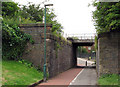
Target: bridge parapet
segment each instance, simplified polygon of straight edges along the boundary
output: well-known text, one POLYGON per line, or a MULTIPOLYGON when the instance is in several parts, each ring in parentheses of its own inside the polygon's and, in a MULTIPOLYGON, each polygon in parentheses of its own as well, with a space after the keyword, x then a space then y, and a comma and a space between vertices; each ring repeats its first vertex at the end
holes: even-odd
POLYGON ((74 39, 95 39, 96 33, 87 33, 83 34, 67 34, 66 36, 67 38, 70 37, 74 39))
POLYGON ((70 40, 70 38, 75 42, 94 42, 94 41, 96 34, 95 33, 91 34, 90 33, 88 34, 67 34, 66 38, 67 36, 67 40, 69 38, 70 40))
POLYGON ((94 42, 94 39, 74 39, 74 43, 76 43, 79 42, 77 43, 82 42, 94 42))

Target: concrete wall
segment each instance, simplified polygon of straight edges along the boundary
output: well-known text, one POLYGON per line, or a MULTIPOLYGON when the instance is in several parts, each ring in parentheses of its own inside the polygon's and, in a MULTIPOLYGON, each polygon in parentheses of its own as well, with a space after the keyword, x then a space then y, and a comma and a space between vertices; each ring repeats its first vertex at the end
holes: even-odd
POLYGON ((99 34, 98 37, 98 44, 97 57, 96 62, 97 60, 97 66, 96 64, 98 76, 101 76, 103 74, 107 74, 105 73, 109 74, 114 73, 118 74, 120 69, 119 64, 120 66, 119 62, 120 58, 120 32, 116 31, 107 33, 99 34))
MULTIPOLYGON (((70 41, 66 41, 61 38, 59 38, 51 34, 51 29, 52 25, 48 24, 47 25, 47 31, 46 35, 47 33, 46 44, 46 49, 47 65, 47 70, 49 74, 50 77, 52 77, 72 67, 73 67, 74 63, 73 60, 72 43, 70 41)), ((27 60, 31 62, 37 67, 38 67, 42 70, 43 70, 44 58, 44 24, 28 24, 24 25, 20 25, 21 30, 26 33, 30 34, 35 42, 34 44, 28 43, 26 47, 26 49, 23 55, 23 59, 27 60)))

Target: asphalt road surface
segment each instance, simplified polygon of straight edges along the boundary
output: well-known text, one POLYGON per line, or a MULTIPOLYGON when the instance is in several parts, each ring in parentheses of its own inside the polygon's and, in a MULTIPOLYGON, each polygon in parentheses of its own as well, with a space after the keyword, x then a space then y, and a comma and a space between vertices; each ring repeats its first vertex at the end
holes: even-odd
MULTIPOLYGON (((74 78, 75 79, 71 81, 73 82, 71 82, 69 87, 83 87, 81 86, 86 87, 97 87, 97 76, 96 69, 92 68, 84 68, 83 70, 82 68, 82 72, 81 70, 78 75, 74 78)), ((86 66, 86 60, 87 62, 87 66, 94 66, 94 62, 89 60, 87 60, 83 58, 77 58, 77 65, 80 66, 86 66)))
POLYGON ((86 68, 82 70, 70 84, 70 86, 68 87, 74 87, 74 85, 88 85, 95 86, 97 83, 97 77, 96 70, 92 68, 86 68))

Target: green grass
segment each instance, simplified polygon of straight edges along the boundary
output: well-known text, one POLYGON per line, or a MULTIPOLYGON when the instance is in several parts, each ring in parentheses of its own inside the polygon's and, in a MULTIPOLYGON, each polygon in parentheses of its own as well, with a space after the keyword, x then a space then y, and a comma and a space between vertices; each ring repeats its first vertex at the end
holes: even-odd
POLYGON ((32 68, 27 67, 27 66, 16 61, 2 61, 2 85, 30 85, 42 79, 43 79, 43 73, 42 72, 38 72, 35 68, 32 67, 32 68))
POLYGON ((2 84, 2 61, 0 59, 0 87, 2 84))
POLYGON ((98 84, 101 85, 100 87, 107 87, 109 86, 107 85, 112 85, 108 87, 117 87, 118 87, 119 84, 119 86, 120 87, 119 81, 120 80, 120 76, 116 74, 113 74, 109 75, 111 74, 107 74, 102 76, 101 76, 98 81, 98 84), (104 86, 102 86, 102 85, 103 85, 104 86), (107 86, 105 86, 105 85, 106 85, 107 86))

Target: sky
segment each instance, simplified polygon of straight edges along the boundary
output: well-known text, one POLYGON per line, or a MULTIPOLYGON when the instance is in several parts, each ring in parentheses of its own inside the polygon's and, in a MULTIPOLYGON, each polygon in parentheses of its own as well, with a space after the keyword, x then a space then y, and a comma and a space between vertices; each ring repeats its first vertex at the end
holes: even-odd
POLYGON ((69 34, 74 34, 89 33, 96 33, 96 32, 92 19, 92 11, 96 10, 95 9, 95 8, 91 6, 89 7, 88 8, 88 4, 92 2, 92 0, 14 0, 13 1, 21 3, 19 4, 24 4, 24 5, 28 3, 26 2, 32 2, 36 4, 39 4, 43 2, 43 1, 47 1, 43 4, 53 4, 53 6, 51 7, 47 7, 49 8, 53 8, 55 13, 57 16, 57 18, 55 19, 57 19, 59 23, 61 23, 63 27, 64 35, 69 34))

